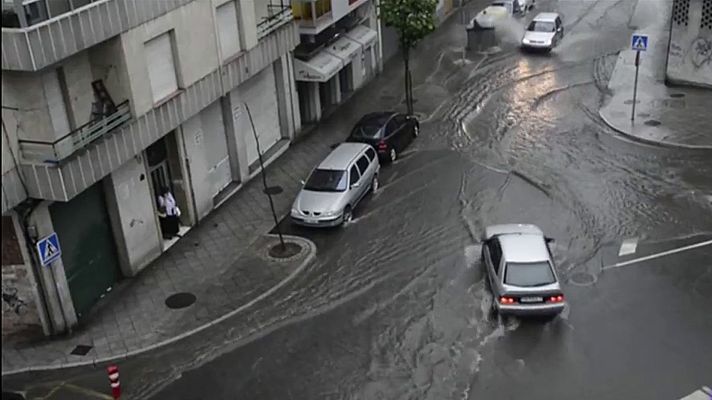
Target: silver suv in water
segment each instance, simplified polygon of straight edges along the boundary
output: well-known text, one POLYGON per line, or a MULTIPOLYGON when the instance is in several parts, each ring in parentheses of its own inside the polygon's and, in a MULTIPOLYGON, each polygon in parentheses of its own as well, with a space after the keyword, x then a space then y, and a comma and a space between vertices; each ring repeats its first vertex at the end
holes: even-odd
POLYGON ((502 314, 529 315, 556 315, 564 309, 566 303, 555 271, 553 258, 547 244, 551 239, 545 238, 542 231, 534 225, 518 224, 488 226, 485 231, 482 256, 494 298, 493 303, 494 310, 502 314))
POLYGON ((362 198, 370 191, 376 192, 378 185, 378 175, 380 168, 378 157, 375 150, 370 145, 362 143, 342 143, 333 150, 312 172, 294 201, 290 214, 293 222, 300 225, 318 227, 327 227, 339 225, 352 219, 354 209, 362 198))

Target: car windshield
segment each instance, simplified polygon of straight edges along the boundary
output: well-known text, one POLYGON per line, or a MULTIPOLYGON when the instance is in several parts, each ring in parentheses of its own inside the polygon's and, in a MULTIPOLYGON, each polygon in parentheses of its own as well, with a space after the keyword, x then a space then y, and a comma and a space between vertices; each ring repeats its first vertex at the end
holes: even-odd
POLYGON ((327 192, 338 192, 345 191, 347 186, 346 175, 345 171, 339 170, 316 169, 311 174, 304 187, 305 190, 327 192))
POLYGON ((555 25, 553 22, 541 21, 532 21, 529 26, 527 30, 529 31, 538 32, 554 32, 555 30, 555 25))
POLYGON ((548 285, 556 282, 553 272, 548 262, 537 262, 533 263, 507 263, 504 284, 523 287, 531 287, 548 285))
POLYGON ((378 139, 382 137, 383 128, 382 124, 370 123, 364 123, 356 126, 352 132, 353 137, 368 139, 378 139))

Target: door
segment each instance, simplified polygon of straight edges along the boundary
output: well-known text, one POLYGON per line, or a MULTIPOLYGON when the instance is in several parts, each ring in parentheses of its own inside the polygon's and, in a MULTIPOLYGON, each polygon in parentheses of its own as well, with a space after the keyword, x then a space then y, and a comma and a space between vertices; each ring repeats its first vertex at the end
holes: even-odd
POLYGON ((393 117, 386 125, 386 139, 389 145, 394 148, 400 153, 401 148, 401 144, 399 139, 398 130, 398 125, 393 117))
POLYGON ((398 126, 398 134, 401 145, 404 148, 412 141, 413 137, 411 127, 407 118, 404 114, 398 114, 395 118, 396 125, 398 126))
MULTIPOLYGON (((264 154, 278 142, 281 138, 281 128, 278 107, 276 86, 274 76, 273 68, 268 67, 246 82, 241 85, 238 89, 242 101, 246 102, 250 110, 252 116, 259 141, 260 151, 264 154)), ((245 132, 245 139, 247 150, 248 166, 258 161, 257 147, 251 127, 249 131, 245 132)))
POLYGON ((85 190, 69 202, 55 202, 50 207, 50 213, 54 228, 58 235, 62 251, 62 258, 71 296, 78 319, 86 316, 93 305, 109 290, 120 277, 118 258, 101 182, 85 190))
POLYGON ((354 208, 360 199, 361 189, 360 184, 357 188, 353 185, 360 183, 360 172, 355 164, 350 167, 349 173, 349 200, 354 208))
POLYGON ((363 197, 367 192, 370 187, 373 176, 373 171, 371 167, 371 163, 365 155, 362 155, 357 161, 357 166, 360 172, 361 176, 359 183, 360 183, 360 197, 363 197))

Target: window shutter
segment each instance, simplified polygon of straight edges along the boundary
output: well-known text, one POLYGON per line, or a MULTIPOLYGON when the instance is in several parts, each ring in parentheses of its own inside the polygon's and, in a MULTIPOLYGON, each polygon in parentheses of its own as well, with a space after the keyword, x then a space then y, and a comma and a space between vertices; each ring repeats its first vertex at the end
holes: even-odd
POLYGON ((230 58, 240 51, 240 40, 237 19, 236 3, 231 1, 217 8, 216 15, 221 53, 223 60, 230 58))
POLYGON ((146 43, 147 62, 148 66, 150 83, 154 103, 157 103, 178 90, 177 80, 170 34, 166 33, 155 38, 146 43))

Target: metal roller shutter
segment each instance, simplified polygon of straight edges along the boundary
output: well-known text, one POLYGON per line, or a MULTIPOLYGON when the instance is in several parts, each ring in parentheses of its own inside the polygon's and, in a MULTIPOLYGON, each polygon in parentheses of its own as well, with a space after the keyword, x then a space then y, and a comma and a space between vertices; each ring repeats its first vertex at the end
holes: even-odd
MULTIPOLYGON (((259 139, 260 149, 263 154, 281 139, 281 131, 278 108, 276 87, 273 68, 271 66, 266 68, 255 76, 240 86, 241 97, 247 102, 251 112, 259 139)), ((249 166, 258 160, 258 156, 255 142, 252 132, 247 132, 246 136, 247 155, 249 166)))

